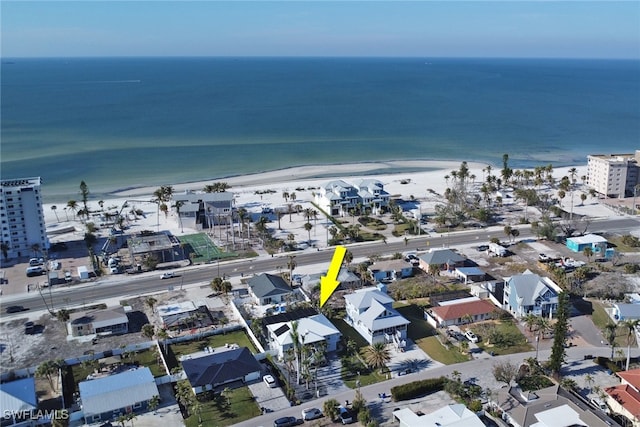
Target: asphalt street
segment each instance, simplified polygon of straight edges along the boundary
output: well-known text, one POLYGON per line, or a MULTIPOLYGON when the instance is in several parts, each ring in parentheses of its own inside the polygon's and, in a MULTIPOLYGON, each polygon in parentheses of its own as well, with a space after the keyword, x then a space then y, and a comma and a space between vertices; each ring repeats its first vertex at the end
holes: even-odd
MULTIPOLYGON (((131 276, 126 275, 110 276, 88 284, 74 285, 69 287, 62 285, 43 290, 41 294, 37 292, 7 296, 3 298, 3 305, 21 305, 30 311, 45 310, 50 306, 59 307, 79 306, 115 297, 123 297, 165 290, 169 287, 177 288, 196 283, 208 282, 214 277, 225 275, 228 277, 253 274, 257 272, 274 271, 280 267, 285 269, 290 255, 295 255, 295 262, 300 266, 327 263, 327 268, 333 252, 330 248, 323 250, 280 254, 272 257, 263 256, 258 258, 235 260, 189 267, 180 272, 178 277, 160 281, 157 272, 147 273, 131 276)), ((378 241, 346 245, 355 258, 367 257, 373 254, 380 254, 421 250, 425 251, 434 247, 465 245, 476 242, 485 243, 492 237, 503 237, 502 227, 491 228, 448 233, 410 238, 405 245, 404 240, 386 243, 378 241)), ((614 218, 593 221, 589 229, 594 232, 602 231, 626 233, 630 230, 640 228, 640 222, 631 218, 614 218)), ((519 226, 521 241, 534 237, 529 226, 519 226)), ((3 313, 3 318, 8 318, 13 315, 3 313)))

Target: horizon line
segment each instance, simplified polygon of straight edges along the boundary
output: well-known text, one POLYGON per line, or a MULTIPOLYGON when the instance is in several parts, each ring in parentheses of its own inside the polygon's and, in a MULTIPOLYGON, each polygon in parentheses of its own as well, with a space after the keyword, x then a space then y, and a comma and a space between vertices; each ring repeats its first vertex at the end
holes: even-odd
POLYGON ((2 62, 13 60, 44 59, 217 59, 333 59, 393 59, 456 60, 474 59, 495 60, 575 60, 627 61, 640 61, 640 57, 567 57, 545 56, 425 56, 421 55, 409 56, 399 56, 337 55, 333 56, 327 55, 105 55, 101 56, 95 55, 78 55, 74 56, 10 56, 2 57, 2 62))

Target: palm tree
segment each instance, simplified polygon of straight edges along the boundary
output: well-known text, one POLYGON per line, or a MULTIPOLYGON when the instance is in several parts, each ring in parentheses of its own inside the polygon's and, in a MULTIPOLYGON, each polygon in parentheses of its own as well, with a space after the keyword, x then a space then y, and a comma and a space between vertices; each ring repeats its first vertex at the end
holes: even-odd
POLYGON ((227 404, 229 407, 231 403, 230 401, 231 397, 232 397, 233 391, 231 388, 227 387, 220 393, 226 398, 227 404))
POLYGON ((584 256, 587 257, 588 261, 590 261, 590 259, 593 255, 594 253, 592 248, 590 247, 585 247, 583 251, 584 256))
POLYGON ((380 368, 382 374, 382 370, 391 359, 389 348, 388 350, 386 343, 379 342, 365 348, 363 355, 368 366, 374 369, 380 368))
POLYGON ((289 270, 289 277, 290 285, 293 286, 292 272, 293 272, 297 265, 295 261, 296 256, 294 255, 288 255, 289 261, 287 262, 287 266, 289 270))
POLYGON ((52 204, 51 209, 54 213, 56 217, 57 222, 59 222, 59 218, 57 214, 57 206, 52 204))
POLYGON ((636 332, 636 328, 640 323, 640 319, 635 319, 633 320, 627 320, 622 322, 623 327, 627 328, 627 353, 626 366, 625 370, 629 371, 630 357, 630 346, 632 341, 635 341, 636 332))
POLYGON ((78 210, 77 202, 74 200, 69 200, 67 203, 67 208, 73 212, 74 218, 75 219, 77 208, 78 210))
POLYGON ((528 327, 530 333, 533 331, 533 327, 537 325, 538 317, 532 313, 528 313, 524 318, 524 322, 527 327, 528 327))
POLYGON ((308 242, 310 245, 310 232, 313 227, 314 226, 310 223, 308 222, 304 224, 304 228, 308 233, 308 242))
POLYGON ((615 347, 615 341, 617 334, 617 324, 613 323, 614 322, 609 322, 605 327, 605 338, 611 347, 611 360, 613 360, 615 347))
POLYGON ((294 352, 296 365, 296 384, 300 384, 300 367, 301 363, 300 356, 301 358, 300 344, 301 346, 300 339, 300 335, 298 331, 298 321, 292 321, 291 324, 290 336, 291 338, 294 352))

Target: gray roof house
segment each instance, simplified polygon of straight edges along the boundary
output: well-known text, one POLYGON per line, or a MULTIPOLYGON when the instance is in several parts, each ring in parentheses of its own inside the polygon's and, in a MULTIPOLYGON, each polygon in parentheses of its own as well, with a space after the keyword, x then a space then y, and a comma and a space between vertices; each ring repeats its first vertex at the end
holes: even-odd
POLYGON ((419 256, 419 266, 423 271, 428 272, 429 270, 429 265, 438 265, 443 270, 451 270, 464 265, 466 258, 451 249, 445 248, 432 249, 427 252, 419 256))
POLYGON ((393 299, 373 286, 357 290, 353 293, 344 296, 346 303, 346 315, 345 320, 365 338, 370 345, 379 342, 394 343, 398 348, 406 346, 407 325, 411 323, 392 307, 393 299))
POLYGON ((179 220, 183 226, 199 230, 209 228, 213 225, 227 222, 233 213, 234 197, 234 193, 230 192, 215 192, 209 193, 188 191, 181 194, 173 194, 173 200, 182 204, 179 210, 179 220))
POLYGON ((235 349, 227 350, 191 359, 182 359, 182 366, 195 394, 209 390, 213 390, 221 386, 238 381, 244 383, 255 380, 260 378, 261 370, 261 365, 246 347, 242 347, 235 349))
POLYGON ((154 378, 149 368, 145 367, 126 371, 101 378, 83 381, 78 384, 84 418, 87 424, 100 421, 112 420, 123 414, 140 410, 146 410, 149 401, 155 396, 159 396, 158 389, 154 378))
POLYGON ((3 415, 2 426, 30 426, 35 425, 35 420, 22 417, 23 411, 29 411, 36 410, 38 402, 36 394, 35 381, 34 376, 3 383, 0 388, 0 407, 4 411, 3 415))
POLYGON ((537 275, 528 270, 522 274, 513 276, 505 281, 504 292, 504 308, 516 317, 523 317, 530 313, 539 316, 552 316, 553 312, 557 311, 558 303, 558 295, 563 291, 551 279, 537 275))
POLYGON ((128 318, 122 306, 112 308, 92 310, 85 312, 71 314, 68 322, 67 320, 67 331, 70 336, 75 337, 90 335, 100 335, 123 334, 128 332, 128 318))
POLYGON ((604 415, 598 413, 579 399, 556 384, 552 386, 533 392, 524 392, 518 387, 499 388, 495 402, 504 412, 503 419, 512 425, 518 427, 532 426, 539 427, 572 426, 604 427, 618 424, 604 415))
POLYGON ((410 263, 402 259, 393 259, 391 260, 385 260, 376 262, 368 268, 373 277, 376 281, 394 281, 401 278, 410 277, 413 273, 413 265, 410 263))
POLYGON ((263 273, 253 277, 248 280, 249 292, 258 305, 262 305, 275 304, 285 302, 287 296, 292 294, 293 290, 282 277, 265 273, 263 273))
MULTIPOLYGON (((361 287, 363 283, 361 278, 354 273, 343 267, 339 271, 337 279, 340 283, 338 289, 356 288, 361 287)), ((305 275, 301 279, 303 288, 308 292, 311 292, 315 286, 320 284, 321 276, 326 275, 327 271, 324 272, 305 275)))

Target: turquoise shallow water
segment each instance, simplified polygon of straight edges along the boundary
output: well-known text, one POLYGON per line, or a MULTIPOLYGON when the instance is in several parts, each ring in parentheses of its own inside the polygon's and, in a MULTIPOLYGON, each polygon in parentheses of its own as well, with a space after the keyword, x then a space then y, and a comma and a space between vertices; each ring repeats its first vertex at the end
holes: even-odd
POLYGON ((76 197, 79 181, 85 180, 95 195, 124 188, 211 179, 300 165, 405 159, 456 159, 500 164, 503 153, 508 153, 514 168, 551 163, 561 165, 585 163, 588 152, 628 152, 640 148, 640 61, 459 59, 199 58, 108 58, 102 59, 3 59, 2 68, 1 178, 42 176, 45 195, 76 197))

